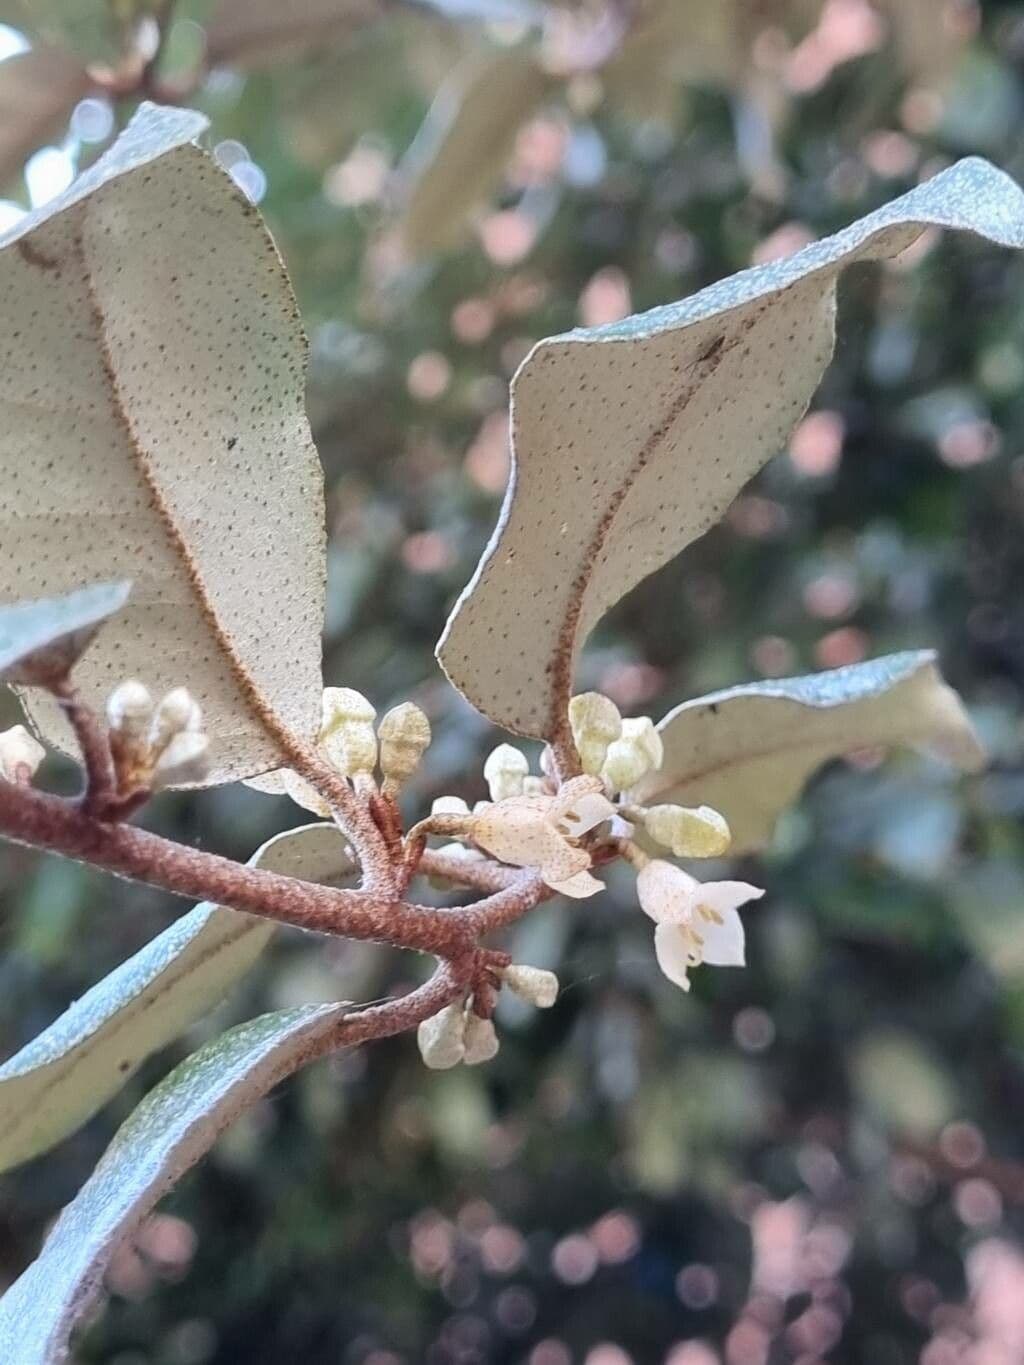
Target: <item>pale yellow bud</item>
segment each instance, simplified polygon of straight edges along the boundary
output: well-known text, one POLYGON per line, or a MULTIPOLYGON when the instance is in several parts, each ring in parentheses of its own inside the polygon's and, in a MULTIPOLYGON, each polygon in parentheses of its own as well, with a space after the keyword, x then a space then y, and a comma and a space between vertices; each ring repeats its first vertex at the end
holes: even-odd
POLYGON ((139 743, 146 734, 154 716, 154 702, 150 692, 140 681, 128 680, 119 685, 108 697, 106 709, 110 729, 130 743, 139 743))
POLYGON ((604 765, 609 746, 621 736, 623 724, 621 716, 614 702, 596 691, 573 696, 569 704, 569 718, 575 743, 584 772, 593 775, 599 774, 604 765))
POLYGON ((711 807, 687 808, 676 805, 667 804, 648 808, 643 815, 643 824, 648 834, 658 843, 670 849, 676 857, 701 858, 719 857, 726 853, 731 841, 729 826, 723 816, 711 807))
POLYGON ((506 968, 501 974, 504 984, 515 994, 528 1003, 540 1008, 549 1008, 555 1004, 559 990, 559 981, 553 972, 530 966, 514 964, 506 968))
POLYGON ((155 766, 152 783, 154 789, 190 784, 202 781, 210 770, 210 744, 207 736, 196 731, 184 730, 177 734, 168 742, 155 766))
POLYGON ((543 778, 533 775, 527 775, 523 781, 523 787, 522 794, 528 796, 545 795, 547 790, 543 778))
POLYGON ((623 720, 621 737, 609 745, 602 771, 603 778, 615 791, 625 791, 631 788, 653 769, 660 768, 663 758, 663 743, 649 716, 623 720))
POLYGON ((377 739, 373 726, 376 713, 371 703, 353 688, 326 688, 323 695, 323 721, 318 744, 324 755, 336 770, 346 776, 372 772, 377 760, 377 739))
POLYGON ((154 755, 160 755, 176 735, 186 732, 197 732, 201 729, 202 713, 198 704, 186 688, 179 687, 166 694, 157 707, 149 731, 149 746, 154 755))
POLYGON ((459 1001, 446 1007, 437 1014, 421 1023, 417 1031, 417 1041, 424 1062, 430 1069, 449 1069, 462 1061, 465 1054, 465 1038, 466 1022, 463 1002, 459 1001))
POLYGON ((644 716, 624 720, 622 724, 622 739, 635 743, 647 757, 651 769, 656 770, 661 768, 664 755, 663 741, 659 732, 650 717, 644 716))
POLYGON ((380 744, 380 768, 386 782, 395 787, 399 786, 415 772, 431 740, 431 730, 428 718, 420 708, 407 701, 388 711, 382 719, 378 728, 380 744))
POLYGON ((529 771, 529 762, 524 754, 513 746, 508 744, 501 744, 494 749, 488 757, 484 765, 483 773, 488 785, 491 799, 495 802, 522 794, 524 781, 529 771))
POLYGON ((431 815, 469 815, 469 806, 464 799, 453 796, 439 796, 433 802, 431 808, 431 815))
POLYGON ((23 725, 16 725, 0 734, 0 777, 7 782, 27 785, 34 776, 45 755, 45 750, 23 725))
POLYGON ((477 1065, 491 1060, 499 1051, 499 1042, 493 1023, 468 1011, 465 1019, 464 1036, 464 1062, 469 1065, 477 1065))

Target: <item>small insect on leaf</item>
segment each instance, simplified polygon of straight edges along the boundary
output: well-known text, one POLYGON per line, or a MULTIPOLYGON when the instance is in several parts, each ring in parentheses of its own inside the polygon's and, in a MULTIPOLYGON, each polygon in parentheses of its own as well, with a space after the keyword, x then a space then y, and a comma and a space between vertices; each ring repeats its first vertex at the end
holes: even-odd
POLYGON ((65 595, 14 604, 0 608, 0 679, 7 682, 34 685, 46 684, 64 677, 89 645, 103 622, 125 605, 132 586, 128 580, 92 585, 65 595))

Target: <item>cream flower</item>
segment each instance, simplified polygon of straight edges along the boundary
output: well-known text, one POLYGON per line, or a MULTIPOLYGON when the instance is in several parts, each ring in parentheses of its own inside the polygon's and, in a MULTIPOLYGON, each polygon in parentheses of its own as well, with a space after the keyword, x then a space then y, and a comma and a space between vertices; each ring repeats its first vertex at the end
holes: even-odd
POLYGON ((469 832, 475 843, 501 862, 516 866, 537 868, 544 881, 554 890, 575 898, 585 898, 604 888, 589 872, 590 854, 573 841, 613 816, 615 809, 603 791, 601 780, 591 776, 581 776, 566 783, 557 795, 524 795, 497 802, 474 815, 469 832))
POLYGON ((745 966, 745 943, 743 926, 737 911, 740 906, 764 896, 763 890, 743 882, 728 881, 701 883, 670 863, 655 859, 646 864, 638 875, 637 890, 641 908, 656 922, 655 947, 659 967, 667 977, 685 990, 689 989, 688 971, 697 965, 745 966))

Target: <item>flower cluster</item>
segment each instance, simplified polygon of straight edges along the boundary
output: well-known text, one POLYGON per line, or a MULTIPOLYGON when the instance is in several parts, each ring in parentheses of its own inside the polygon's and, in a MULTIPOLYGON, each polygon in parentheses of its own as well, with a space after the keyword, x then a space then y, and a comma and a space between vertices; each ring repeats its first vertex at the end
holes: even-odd
POLYGON ((120 789, 127 792, 135 788, 158 789, 203 781, 209 769, 211 743, 203 731, 201 708, 185 687, 179 687, 167 693, 158 704, 141 682, 130 680, 119 685, 108 697, 107 712, 111 748, 120 789))
MULTIPOLYGON (((473 995, 451 1004, 418 1026, 417 1041, 425 1064, 432 1069, 448 1069, 460 1063, 475 1065, 491 1060, 499 1051, 499 1041, 492 1020, 475 1013, 473 995)), ((512 964, 499 973, 501 983, 526 1002, 539 1008, 549 1008, 555 1004, 559 989, 557 977, 549 971, 529 966, 512 964)))
MULTIPOLYGON (((424 712, 412 703, 404 703, 388 711, 375 727, 376 710, 362 694, 350 688, 326 688, 323 693, 321 726, 316 744, 319 755, 341 776, 352 780, 357 789, 371 790, 375 789, 375 771, 380 770, 382 794, 393 798, 416 770, 431 741, 430 723, 424 712)), ((331 816, 330 806, 307 780, 288 768, 246 780, 248 785, 265 792, 288 795, 303 808, 325 819, 331 816)))

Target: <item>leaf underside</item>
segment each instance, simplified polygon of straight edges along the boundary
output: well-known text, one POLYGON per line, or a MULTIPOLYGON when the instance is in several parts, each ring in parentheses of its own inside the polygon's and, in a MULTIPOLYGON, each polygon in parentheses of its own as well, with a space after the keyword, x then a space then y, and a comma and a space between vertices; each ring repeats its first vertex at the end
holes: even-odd
MULTIPOLYGON (((304 412, 305 342, 284 268, 255 210, 213 160, 193 144, 207 124, 200 114, 143 105, 117 143, 64 194, 27 217, 0 240, 0 304, 6 323, 0 345, 0 536, 0 601, 56 594, 86 582, 125 576, 134 580, 133 600, 84 661, 77 680, 93 705, 126 677, 137 677, 157 694, 185 683, 201 702, 213 747, 212 785, 278 765, 280 749, 265 724, 268 710, 310 740, 319 723, 324 575, 323 478, 304 412), (159 250, 144 224, 159 224, 159 250)), ((30 712, 42 735, 69 748, 67 724, 47 698, 30 698, 30 712)))
POLYGON ((519 128, 542 105, 551 85, 530 47, 526 46, 498 52, 455 73, 438 95, 398 172, 402 241, 412 256, 424 256, 456 246, 471 228, 471 211, 489 201, 502 180, 519 128))
POLYGON ((967 771, 978 771, 985 756, 959 697, 941 678, 932 650, 898 654, 805 677, 775 680, 736 687, 684 703, 669 713, 658 725, 664 744, 664 763, 629 795, 640 804, 710 805, 726 816, 733 838, 731 853, 742 854, 764 846, 770 841, 778 815, 795 802, 813 772, 831 759, 862 749, 900 744, 931 752, 967 771))
POLYGON ((438 647, 438 658, 453 684, 490 720, 518 734, 548 739, 561 725, 578 652, 594 624, 623 595, 712 526, 743 486, 780 447, 809 402, 833 350, 836 281, 842 268, 857 261, 891 257, 908 247, 928 224, 969 230, 1005 246, 1024 246, 1024 194, 1004 173, 971 157, 837 234, 780 261, 742 272, 683 301, 603 327, 576 331, 540 342, 521 365, 512 385, 513 468, 498 525, 473 578, 453 611, 438 647))
POLYGON ((7 1365, 53 1365, 66 1360, 71 1328, 95 1296, 113 1252, 134 1231, 156 1202, 209 1148, 236 1116, 314 1055, 319 1041, 343 1018, 349 1006, 341 1003, 300 1007, 251 1020, 214 1039, 178 1066, 134 1111, 120 1129, 92 1175, 52 1229, 38 1258, 0 1299, 0 1359, 7 1365))
MULTIPOLYGON (((0 1067, 0 1172, 28 1160, 57 1143, 91 1117, 121 1088, 147 1057, 167 1045, 223 1000, 237 981, 253 966, 277 926, 273 921, 204 903, 182 917, 73 1004, 53 1024, 0 1067)), ((355 874, 357 865, 335 825, 317 824, 284 832, 267 841, 250 859, 250 865, 321 884, 341 885, 355 874)))

